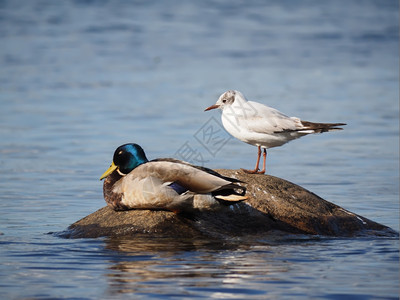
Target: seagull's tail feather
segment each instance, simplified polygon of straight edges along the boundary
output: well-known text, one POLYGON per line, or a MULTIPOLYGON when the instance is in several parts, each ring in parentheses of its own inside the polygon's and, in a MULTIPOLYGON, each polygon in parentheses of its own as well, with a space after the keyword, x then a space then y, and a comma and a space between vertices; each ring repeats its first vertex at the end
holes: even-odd
POLYGON ((306 121, 300 120, 301 124, 305 127, 302 129, 298 130, 299 132, 308 131, 312 132, 313 133, 321 133, 326 132, 339 130, 343 130, 344 129, 340 127, 348 124, 344 123, 317 123, 306 121))

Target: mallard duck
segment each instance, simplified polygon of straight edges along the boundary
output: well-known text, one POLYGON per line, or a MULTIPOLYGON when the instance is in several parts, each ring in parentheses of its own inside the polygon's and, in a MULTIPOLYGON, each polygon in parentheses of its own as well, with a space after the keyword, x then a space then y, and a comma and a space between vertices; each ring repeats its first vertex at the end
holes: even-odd
POLYGON ((99 179, 104 179, 103 190, 105 200, 110 207, 115 210, 143 209, 166 210, 177 212, 189 212, 195 210, 217 210, 221 208, 247 199, 245 195, 246 188, 239 185, 240 181, 233 178, 225 177, 210 169, 192 165, 186 162, 169 158, 148 160, 144 151, 139 145, 132 143, 119 146, 115 151, 112 164, 99 179))

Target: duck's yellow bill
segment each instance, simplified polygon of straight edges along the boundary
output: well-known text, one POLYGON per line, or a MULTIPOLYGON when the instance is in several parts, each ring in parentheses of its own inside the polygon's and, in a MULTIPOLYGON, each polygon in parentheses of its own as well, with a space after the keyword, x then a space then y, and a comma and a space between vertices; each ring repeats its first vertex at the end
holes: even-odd
POLYGON ((105 178, 110 174, 116 169, 117 169, 117 167, 114 163, 113 161, 111 165, 111 166, 104 172, 100 178, 100 180, 101 180, 105 178))

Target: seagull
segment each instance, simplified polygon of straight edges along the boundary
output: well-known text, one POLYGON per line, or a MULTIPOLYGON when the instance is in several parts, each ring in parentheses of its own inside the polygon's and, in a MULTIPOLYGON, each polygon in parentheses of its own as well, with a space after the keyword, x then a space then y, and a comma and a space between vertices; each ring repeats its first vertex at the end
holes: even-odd
POLYGON ((339 127, 347 124, 343 123, 316 123, 302 120, 296 117, 289 117, 277 110, 260 103, 252 101, 248 101, 241 92, 234 90, 229 90, 221 95, 215 104, 205 109, 207 111, 218 108, 222 110, 222 122, 225 129, 234 137, 244 142, 258 147, 258 153, 256 165, 254 170, 243 170, 248 173, 253 174, 264 174, 266 170, 266 163, 267 149, 280 146, 290 141, 309 134, 326 132, 338 130, 343 130, 339 127), (263 148, 263 167, 261 171, 259 165, 262 151, 263 148))

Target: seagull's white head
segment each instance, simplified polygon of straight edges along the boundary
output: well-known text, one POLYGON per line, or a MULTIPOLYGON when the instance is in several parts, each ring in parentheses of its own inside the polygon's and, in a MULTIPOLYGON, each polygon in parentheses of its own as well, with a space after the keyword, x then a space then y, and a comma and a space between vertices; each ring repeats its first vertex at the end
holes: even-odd
POLYGON ((246 101, 244 97, 239 91, 233 90, 229 90, 221 95, 215 104, 205 109, 205 111, 218 108, 222 110, 227 107, 231 106, 235 101, 246 101))

